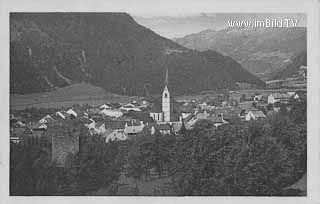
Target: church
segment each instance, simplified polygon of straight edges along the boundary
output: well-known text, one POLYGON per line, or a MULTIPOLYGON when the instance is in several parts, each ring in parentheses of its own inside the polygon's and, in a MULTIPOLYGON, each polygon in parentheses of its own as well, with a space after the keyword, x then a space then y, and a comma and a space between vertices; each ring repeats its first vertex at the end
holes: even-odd
POLYGON ((167 124, 173 125, 177 123, 181 123, 181 117, 178 118, 178 120, 175 116, 174 118, 172 112, 173 112, 172 108, 172 104, 170 94, 168 87, 168 70, 167 68, 166 72, 164 84, 164 88, 162 94, 162 99, 161 110, 160 108, 156 106, 154 107, 153 108, 150 113, 150 117, 158 124, 167 124))

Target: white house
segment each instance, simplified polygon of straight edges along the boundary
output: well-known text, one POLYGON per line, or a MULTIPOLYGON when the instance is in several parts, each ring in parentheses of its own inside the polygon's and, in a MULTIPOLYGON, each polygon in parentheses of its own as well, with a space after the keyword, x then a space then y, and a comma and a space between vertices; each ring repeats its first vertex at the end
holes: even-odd
POLYGON ((102 109, 111 109, 111 107, 106 104, 101 105, 99 108, 102 109))
POLYGON ((66 117, 62 112, 58 111, 57 113, 56 111, 56 116, 60 117, 62 119, 66 119, 66 117))
POLYGON ((263 99, 263 95, 259 94, 260 95, 255 95, 253 98, 254 101, 261 101, 263 99))
POLYGON ((73 116, 74 117, 78 117, 78 114, 72 109, 70 109, 66 111, 66 113, 73 116))
POLYGON ((188 116, 192 114, 193 113, 183 113, 185 112, 181 113, 182 117, 182 119, 186 119, 188 116))
POLYGON ((123 141, 127 139, 127 135, 125 134, 123 129, 116 129, 114 130, 110 131, 112 132, 106 132, 104 138, 105 136, 106 143, 108 143, 110 141, 114 141, 116 140, 123 141))
POLYGON ((276 93, 274 94, 270 94, 268 97, 268 104, 273 104, 277 102, 286 103, 287 103, 290 97, 290 95, 283 93, 276 93))
POLYGON ((121 107, 120 110, 129 111, 134 111, 139 112, 142 110, 140 108, 136 107, 131 103, 130 103, 126 105, 121 107))
POLYGON ((53 116, 47 115, 38 121, 40 124, 44 124, 54 121, 54 118, 51 117, 53 116))
POLYGON ((47 129, 47 125, 46 124, 42 124, 37 128, 40 129, 45 129, 46 130, 47 129))
POLYGON ((96 126, 96 124, 94 120, 92 119, 90 119, 91 123, 87 124, 84 125, 87 127, 90 131, 90 129, 94 129, 96 126))
POLYGON ((111 117, 119 118, 119 117, 123 116, 123 114, 120 110, 104 109, 100 111, 100 114, 111 117))
POLYGON ((101 135, 105 133, 106 132, 105 123, 103 122, 101 123, 96 123, 95 129, 95 133, 99 135, 101 135))
POLYGON ((90 119, 91 121, 91 123, 87 124, 84 125, 89 129, 90 134, 93 135, 97 134, 98 135, 102 135, 106 132, 105 123, 103 122, 95 122, 94 120, 90 119))
POLYGON ((265 119, 266 117, 266 116, 261 110, 257 110, 255 109, 253 110, 249 110, 245 116, 245 119, 246 121, 255 120, 265 119))
POLYGON ((124 132, 127 136, 131 135, 135 135, 143 130, 145 126, 142 121, 141 121, 139 125, 137 124, 130 124, 126 123, 125 126, 124 132))
POLYGON ((156 128, 160 133, 164 135, 166 134, 170 134, 171 132, 171 128, 169 124, 167 123, 163 123, 165 124, 158 124, 156 127, 156 128))

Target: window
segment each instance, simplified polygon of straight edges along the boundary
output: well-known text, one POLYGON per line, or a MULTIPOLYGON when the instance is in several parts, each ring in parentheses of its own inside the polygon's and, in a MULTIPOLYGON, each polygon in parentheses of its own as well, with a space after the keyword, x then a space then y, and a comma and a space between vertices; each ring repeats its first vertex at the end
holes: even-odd
POLYGON ((168 96, 166 92, 165 94, 165 98, 169 97, 168 96))

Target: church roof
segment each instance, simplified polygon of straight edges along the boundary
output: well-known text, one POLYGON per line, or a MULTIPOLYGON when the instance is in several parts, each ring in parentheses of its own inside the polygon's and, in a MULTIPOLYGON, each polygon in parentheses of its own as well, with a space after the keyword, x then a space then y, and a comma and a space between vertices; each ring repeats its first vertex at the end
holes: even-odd
POLYGON ((169 81, 168 80, 168 67, 166 70, 165 81, 164 82, 165 86, 167 86, 169 81))
POLYGON ((150 112, 157 113, 161 113, 162 112, 161 107, 159 104, 153 104, 153 106, 151 108, 150 112))

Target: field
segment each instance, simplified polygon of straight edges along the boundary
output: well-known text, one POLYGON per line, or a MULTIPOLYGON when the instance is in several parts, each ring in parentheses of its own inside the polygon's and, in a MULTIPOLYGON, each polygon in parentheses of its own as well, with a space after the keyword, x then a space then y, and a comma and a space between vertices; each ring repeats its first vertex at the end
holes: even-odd
MULTIPOLYGON (((10 96, 10 109, 20 110, 22 109, 34 107, 39 108, 50 108, 69 107, 75 104, 79 104, 100 105, 107 102, 127 103, 136 100, 138 101, 142 99, 137 96, 124 96, 115 94, 108 92, 103 89, 89 84, 83 83, 79 83, 67 87, 61 88, 51 92, 28 94, 24 95, 12 94, 10 96)), ((230 92, 230 96, 233 98, 240 98, 244 94, 248 96, 258 93, 266 96, 272 93, 302 90, 307 90, 305 89, 247 89, 243 90, 239 90, 230 92)), ((189 100, 195 99, 196 100, 200 100, 205 97, 211 97, 217 94, 217 92, 211 91, 206 91, 196 94, 177 96, 174 98, 178 101, 189 100)))
POLYGON ((11 94, 10 97, 10 109, 21 110, 21 109, 34 107, 39 108, 56 108, 64 106, 69 107, 75 104, 79 104, 80 105, 84 104, 95 105, 100 105, 107 102, 112 102, 125 103, 129 102, 133 100, 139 100, 139 97, 134 96, 132 97, 119 95, 107 92, 103 89, 89 84, 83 83, 79 83, 67 87, 61 88, 51 92, 39 93, 29 94, 25 95, 11 94))
MULTIPOLYGON (((267 96, 270 94, 275 93, 285 92, 294 91, 298 91, 302 90, 306 91, 306 88, 302 88, 288 89, 283 88, 281 89, 247 89, 232 91, 229 92, 229 94, 232 98, 236 99, 241 97, 241 95, 245 94, 246 96, 250 96, 256 94, 254 93, 258 93, 262 95, 267 96)), ((210 91, 207 91, 197 94, 184 95, 180 96, 176 96, 175 99, 178 101, 189 101, 194 99, 195 100, 200 100, 206 97, 211 97, 217 94, 219 94, 218 92, 210 91)))

